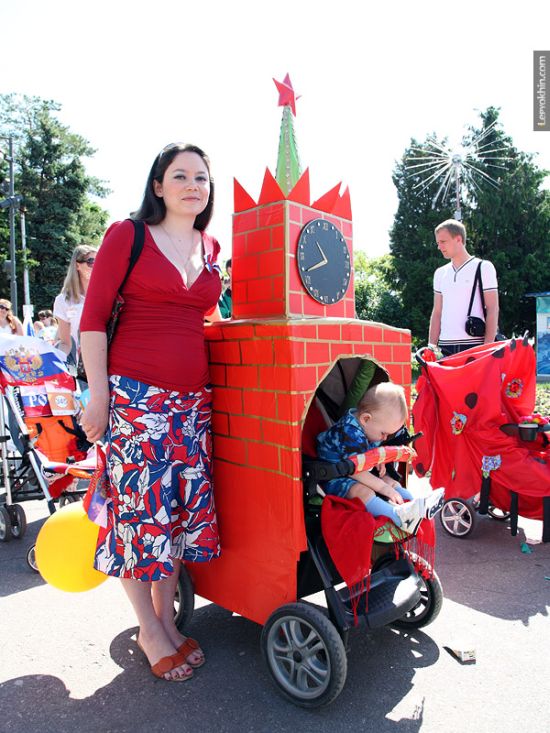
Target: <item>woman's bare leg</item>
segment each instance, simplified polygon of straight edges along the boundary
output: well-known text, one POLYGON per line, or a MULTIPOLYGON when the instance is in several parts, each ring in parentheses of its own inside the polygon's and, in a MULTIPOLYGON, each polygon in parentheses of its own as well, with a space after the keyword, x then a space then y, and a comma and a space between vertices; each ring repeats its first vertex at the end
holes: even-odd
MULTIPOLYGON (((160 621, 167 636, 176 649, 187 639, 181 634, 175 625, 174 616, 174 598, 178 580, 181 564, 181 560, 173 559, 174 571, 172 575, 162 580, 153 582, 152 585, 152 604, 157 617, 160 621)), ((204 657, 202 650, 195 650, 186 658, 193 664, 199 664, 203 661, 204 657)))
MULTIPOLYGON (((163 657, 174 655, 177 651, 177 647, 171 640, 155 611, 152 598, 152 583, 131 579, 121 579, 122 585, 135 611, 139 626, 138 639, 152 667, 163 657)), ((167 680, 178 677, 187 677, 190 673, 190 667, 184 664, 163 675, 167 680)))

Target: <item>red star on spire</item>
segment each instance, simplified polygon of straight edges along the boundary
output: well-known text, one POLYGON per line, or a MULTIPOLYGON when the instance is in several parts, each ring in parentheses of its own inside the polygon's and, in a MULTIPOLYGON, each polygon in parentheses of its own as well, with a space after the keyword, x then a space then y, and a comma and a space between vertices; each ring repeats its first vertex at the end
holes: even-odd
POLYGON ((278 106, 290 106, 294 116, 296 116, 296 100, 301 97, 295 95, 288 72, 282 82, 279 82, 273 78, 273 80, 279 92, 279 99, 278 106))

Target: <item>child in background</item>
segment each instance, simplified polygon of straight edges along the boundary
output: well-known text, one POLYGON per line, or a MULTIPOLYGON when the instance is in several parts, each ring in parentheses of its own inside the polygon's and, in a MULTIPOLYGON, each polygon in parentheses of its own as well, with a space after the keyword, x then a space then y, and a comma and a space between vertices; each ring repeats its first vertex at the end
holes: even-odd
MULTIPOLYGON (((401 386, 386 381, 371 388, 363 396, 356 409, 350 409, 330 428, 317 437, 317 452, 320 459, 336 463, 352 455, 358 455, 378 446, 391 435, 397 432, 407 420, 407 408, 404 390, 401 386)), ((441 509, 444 501, 444 489, 438 489, 423 497, 414 498, 410 492, 386 474, 385 464, 378 466, 379 477, 366 470, 348 477, 336 478, 320 484, 326 493, 350 499, 359 498, 365 505, 365 509, 375 517, 386 516, 406 532, 413 533, 422 519, 431 518, 441 509)))
POLYGON ((53 345, 55 345, 57 341, 57 319, 53 316, 53 312, 48 309, 39 311, 38 316, 39 320, 34 323, 34 330, 36 336, 53 345))

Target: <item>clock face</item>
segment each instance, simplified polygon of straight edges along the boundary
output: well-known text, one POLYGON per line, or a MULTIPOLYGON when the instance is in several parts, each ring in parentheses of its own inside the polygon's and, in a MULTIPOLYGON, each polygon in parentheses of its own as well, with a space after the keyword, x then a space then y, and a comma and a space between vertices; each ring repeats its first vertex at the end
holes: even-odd
POLYGON ((335 304, 344 297, 350 281, 351 273, 351 259, 345 239, 339 229, 331 223, 321 219, 315 219, 306 225, 299 236, 296 255, 298 268, 303 285, 309 294, 318 302, 327 305, 335 304))

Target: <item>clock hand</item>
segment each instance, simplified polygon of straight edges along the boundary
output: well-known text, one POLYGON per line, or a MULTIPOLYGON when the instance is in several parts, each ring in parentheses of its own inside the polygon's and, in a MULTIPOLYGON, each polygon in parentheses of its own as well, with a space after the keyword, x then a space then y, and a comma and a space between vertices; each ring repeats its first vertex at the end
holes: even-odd
POLYGON ((318 248, 320 252, 323 259, 314 265, 306 269, 306 272, 310 272, 319 268, 327 264, 328 260, 325 255, 321 247, 317 241, 316 243, 318 248))

